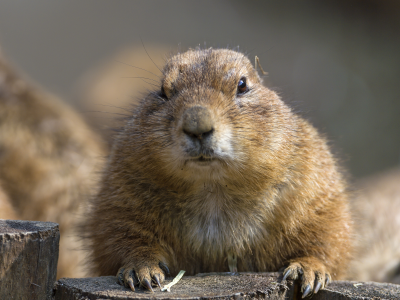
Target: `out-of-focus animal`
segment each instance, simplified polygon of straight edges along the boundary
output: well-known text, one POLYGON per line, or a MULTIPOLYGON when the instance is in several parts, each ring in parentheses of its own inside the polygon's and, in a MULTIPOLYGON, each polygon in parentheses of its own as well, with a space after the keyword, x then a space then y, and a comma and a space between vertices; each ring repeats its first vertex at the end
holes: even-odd
POLYGON ((400 284, 400 168, 396 168, 374 175, 358 181, 355 187, 356 191, 356 195, 351 203, 355 218, 357 235, 356 254, 349 268, 350 274, 349 278, 354 280, 367 281, 390 282, 400 284))
POLYGON ((132 46, 123 49, 114 54, 111 58, 95 67, 86 73, 81 80, 77 90, 80 105, 82 110, 87 111, 86 117, 107 141, 111 145, 116 131, 123 126, 125 117, 130 117, 132 108, 138 104, 142 98, 146 96, 149 90, 153 89, 156 84, 157 87, 161 76, 160 68, 164 65, 166 58, 172 49, 166 45, 162 45, 146 44, 146 49, 142 46, 132 46))
POLYGON ((1 187, 0 200, 0 217, 6 219, 16 219, 59 222, 61 238, 58 271, 57 277, 79 277, 84 276, 82 265, 83 253, 79 240, 76 236, 74 230, 77 220, 82 213, 84 204, 96 191, 98 174, 102 167, 105 153, 102 139, 90 128, 79 114, 57 98, 43 91, 17 74, 0 53, 0 183, 1 187))

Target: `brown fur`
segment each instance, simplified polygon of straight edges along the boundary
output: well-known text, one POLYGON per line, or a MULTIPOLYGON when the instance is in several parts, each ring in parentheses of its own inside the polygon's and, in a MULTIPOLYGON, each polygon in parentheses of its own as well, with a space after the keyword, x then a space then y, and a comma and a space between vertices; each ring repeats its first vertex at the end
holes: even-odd
POLYGON ((88 234, 93 275, 116 275, 119 268, 126 285, 133 268, 141 284, 164 276, 158 262, 167 265, 174 276, 182 268, 189 275, 201 272, 229 271, 276 271, 285 266, 292 271, 290 277, 296 278, 302 270, 303 288, 314 285, 314 278, 324 286, 326 274, 334 279, 343 278, 350 255, 352 228, 347 199, 345 183, 325 141, 309 123, 291 111, 276 93, 263 86, 261 80, 248 59, 240 53, 229 50, 188 50, 168 60, 163 70, 162 86, 166 96, 159 91, 150 94, 140 103, 114 145, 98 195, 94 200, 84 231, 88 234), (182 129, 184 116, 190 107, 198 106, 207 110, 214 126, 209 147, 204 155, 215 160, 209 163, 191 160, 189 139, 182 129), (237 95, 238 83, 242 76, 246 77, 250 91, 237 95))
POLYGON ((24 79, 17 75, 0 55, 0 178, 2 187, 8 199, 2 202, 9 208, 7 213, 3 211, 1 217, 9 219, 15 218, 29 220, 51 221, 59 223, 61 236, 58 270, 58 277, 79 277, 84 275, 82 266, 83 252, 79 240, 74 234, 74 227, 82 210, 81 204, 95 191, 97 173, 101 167, 102 158, 105 154, 101 141, 84 122, 78 114, 56 98, 43 92, 27 83, 24 79))
POLYGON ((0 219, 16 220, 19 219, 7 195, 4 191, 2 187, 0 185, 0 219))
POLYGON ((367 281, 390 282, 400 284, 400 168, 396 168, 381 173, 373 175, 358 181, 356 187, 358 192, 355 198, 351 200, 352 210, 355 214, 356 231, 358 235, 355 246, 356 250, 356 254, 349 267, 349 278, 353 280, 367 281))

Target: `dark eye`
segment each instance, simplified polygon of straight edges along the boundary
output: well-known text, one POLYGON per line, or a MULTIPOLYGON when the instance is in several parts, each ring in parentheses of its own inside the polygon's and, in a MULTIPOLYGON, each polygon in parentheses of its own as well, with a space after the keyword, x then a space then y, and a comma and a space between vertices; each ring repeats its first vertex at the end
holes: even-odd
POLYGON ((238 85, 237 94, 242 94, 248 91, 248 88, 246 82, 246 77, 243 77, 239 80, 238 85))
POLYGON ((168 100, 168 99, 165 93, 164 87, 162 85, 161 89, 160 96, 161 97, 166 100, 168 100))

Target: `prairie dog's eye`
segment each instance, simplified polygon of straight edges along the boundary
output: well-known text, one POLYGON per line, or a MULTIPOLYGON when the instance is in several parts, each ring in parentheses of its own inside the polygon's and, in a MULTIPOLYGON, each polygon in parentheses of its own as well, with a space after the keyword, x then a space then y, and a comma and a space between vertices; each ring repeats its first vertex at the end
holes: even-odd
POLYGON ((168 100, 168 98, 165 92, 164 87, 163 85, 161 88, 161 90, 160 95, 163 99, 168 100))
POLYGON ((238 85, 237 94, 242 94, 248 91, 248 88, 246 82, 246 77, 243 77, 239 80, 238 85))

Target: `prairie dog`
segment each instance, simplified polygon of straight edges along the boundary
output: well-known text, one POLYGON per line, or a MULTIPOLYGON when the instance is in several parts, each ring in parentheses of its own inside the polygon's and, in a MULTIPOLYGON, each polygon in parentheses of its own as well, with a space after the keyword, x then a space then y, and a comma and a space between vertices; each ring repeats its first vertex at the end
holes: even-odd
POLYGON ((7 195, 4 191, 0 184, 0 219, 6 219, 13 220, 18 219, 17 213, 15 211, 7 195))
POLYGON ((400 168, 398 167, 377 174, 371 175, 358 181, 356 185, 357 194, 351 202, 357 236, 355 244, 355 256, 350 265, 348 277, 352 280, 386 282, 400 284, 400 177, 400 168))
POLYGON ((78 238, 75 234, 75 227, 83 208, 82 204, 94 193, 98 182, 96 178, 101 167, 105 152, 103 142, 85 122, 82 117, 62 101, 23 79, 8 63, 0 54, 0 183, 4 196, 0 196, 0 218, 59 222, 61 237, 57 277, 84 277, 84 270, 82 263, 84 254, 78 238))
POLYGON ((93 199, 84 230, 88 239, 93 275, 117 275, 120 283, 132 289, 138 284, 150 290, 152 283, 161 284, 168 269, 173 276, 180 270, 186 270, 188 275, 200 272, 237 271, 277 271, 285 267, 284 278, 301 279, 303 297, 324 288, 332 279, 342 278, 351 254, 352 221, 350 216, 345 183, 325 141, 309 123, 291 111, 275 92, 265 87, 253 66, 243 54, 231 50, 210 48, 179 53, 168 60, 163 68, 160 87, 142 100, 114 144, 100 187, 99 194, 93 199))

